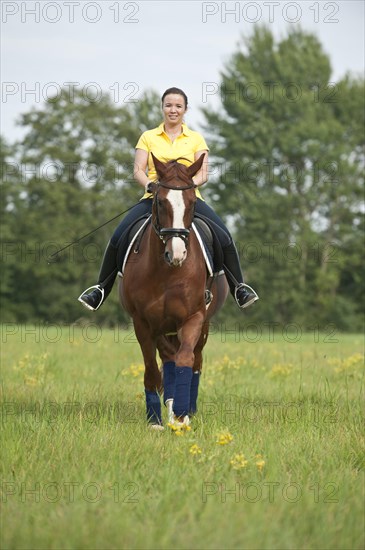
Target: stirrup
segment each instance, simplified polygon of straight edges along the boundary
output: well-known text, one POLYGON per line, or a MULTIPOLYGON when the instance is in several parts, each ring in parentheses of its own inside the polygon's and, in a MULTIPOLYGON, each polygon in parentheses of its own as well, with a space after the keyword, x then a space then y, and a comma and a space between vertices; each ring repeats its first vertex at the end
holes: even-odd
POLYGON ((104 293, 104 288, 99 285, 93 285, 82 292, 78 298, 78 301, 83 304, 86 308, 92 311, 95 311, 99 309, 102 304, 104 300, 104 296, 105 292, 104 293), (96 289, 100 291, 102 295, 101 298, 100 302, 98 306, 94 308, 82 300, 83 295, 89 293, 87 292, 93 289, 96 289))
POLYGON ((237 304, 240 308, 241 309, 243 309, 249 306, 259 299, 259 298, 255 290, 251 287, 245 283, 240 283, 240 284, 236 286, 235 291, 234 297, 237 304), (255 296, 249 301, 249 302, 242 305, 239 304, 237 295, 237 291, 243 287, 245 288, 255 296))
POLYGON ((208 289, 206 289, 205 292, 205 303, 206 309, 208 309, 213 299, 213 295, 211 291, 208 289))

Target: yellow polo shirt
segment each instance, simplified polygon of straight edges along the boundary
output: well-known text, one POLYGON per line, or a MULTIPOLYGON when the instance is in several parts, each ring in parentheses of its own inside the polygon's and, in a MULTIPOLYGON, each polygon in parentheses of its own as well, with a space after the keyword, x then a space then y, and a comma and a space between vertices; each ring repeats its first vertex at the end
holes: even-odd
MULTIPOLYGON (((182 124, 182 133, 172 142, 165 132, 163 122, 158 127, 144 132, 139 139, 135 149, 142 149, 148 152, 148 178, 152 181, 157 180, 157 173, 155 169, 152 157, 150 153, 152 152, 160 161, 165 163, 171 160, 178 159, 180 156, 185 158, 178 161, 188 166, 194 162, 196 152, 204 150, 210 151, 202 135, 197 132, 191 130, 184 124, 182 124)), ((153 196, 146 192, 142 198, 147 198, 153 196)), ((196 189, 197 198, 202 198, 198 189, 196 189)))

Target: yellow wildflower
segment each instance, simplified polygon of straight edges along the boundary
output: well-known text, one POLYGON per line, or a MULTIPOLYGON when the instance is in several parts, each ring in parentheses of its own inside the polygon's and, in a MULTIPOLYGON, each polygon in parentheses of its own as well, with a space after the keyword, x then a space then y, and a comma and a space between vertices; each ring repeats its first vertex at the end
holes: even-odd
POLYGON ((174 424, 169 422, 167 425, 172 431, 175 431, 179 428, 174 424))
POLYGON ((50 373, 48 371, 48 362, 49 354, 45 353, 38 356, 31 356, 27 354, 22 358, 18 362, 13 368, 14 370, 22 372, 24 379, 24 383, 29 386, 38 386, 44 384, 46 380, 47 374, 49 377, 50 373))
POLYGON ((173 423, 168 423, 167 426, 176 434, 174 435, 180 436, 184 434, 184 432, 190 431, 191 429, 191 427, 185 424, 180 424, 180 425, 173 423))
POLYGON ((189 452, 193 455, 198 455, 202 453, 202 451, 200 447, 196 444, 193 444, 190 448, 189 452))
POLYGON ((259 454, 257 455, 256 456, 256 465, 257 469, 261 472, 263 469, 265 465, 265 462, 260 454, 259 454))
POLYGON ((40 380, 34 377, 31 377, 26 375, 24 378, 24 383, 29 386, 37 386, 40 384, 40 380))
POLYGON ((217 438, 216 443, 220 445, 226 445, 233 441, 233 436, 228 432, 223 432, 219 434, 218 434, 217 438))
POLYGON ((363 366, 364 360, 363 356, 359 353, 356 353, 342 360, 340 360, 332 359, 332 361, 328 360, 333 364, 337 364, 337 368, 335 368, 335 372, 338 373, 346 372, 354 368, 363 366))
POLYGON ((292 373, 293 365, 289 363, 287 364, 275 364, 272 368, 269 374, 270 379, 271 378, 284 377, 288 376, 292 373))
POLYGON ((245 468, 247 466, 248 462, 243 454, 236 454, 230 461, 230 463, 233 468, 233 469, 237 470, 245 468))
POLYGON ((144 373, 145 368, 143 364, 136 364, 132 363, 127 369, 122 372, 122 376, 131 376, 134 378, 136 378, 140 376, 144 373))

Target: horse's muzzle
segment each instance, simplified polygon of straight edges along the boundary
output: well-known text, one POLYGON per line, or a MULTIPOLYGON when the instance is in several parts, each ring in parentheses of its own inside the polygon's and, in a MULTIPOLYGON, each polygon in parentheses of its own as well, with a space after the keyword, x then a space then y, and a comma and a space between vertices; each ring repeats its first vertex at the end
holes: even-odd
POLYGON ((187 247, 190 230, 186 228, 161 228, 159 234, 165 245, 165 250, 164 259, 169 266, 180 267, 184 261, 187 255, 187 247))
POLYGON ((169 266, 177 267, 181 267, 187 255, 187 251, 185 250, 183 251, 181 256, 179 257, 174 257, 171 253, 170 251, 166 250, 165 249, 164 258, 166 262, 169 266))

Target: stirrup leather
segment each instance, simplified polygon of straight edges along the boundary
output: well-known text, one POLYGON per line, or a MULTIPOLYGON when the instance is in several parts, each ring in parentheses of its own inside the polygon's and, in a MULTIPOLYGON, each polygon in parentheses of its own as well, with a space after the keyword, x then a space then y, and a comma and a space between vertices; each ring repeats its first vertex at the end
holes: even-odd
POLYGON ((78 301, 82 303, 86 308, 92 311, 95 311, 99 309, 99 308, 102 304, 104 300, 104 296, 105 292, 103 288, 99 285, 93 285, 82 292, 78 298, 78 301), (94 308, 82 300, 83 295, 88 293, 91 289, 96 289, 100 291, 102 295, 101 298, 100 302, 98 306, 94 308))

